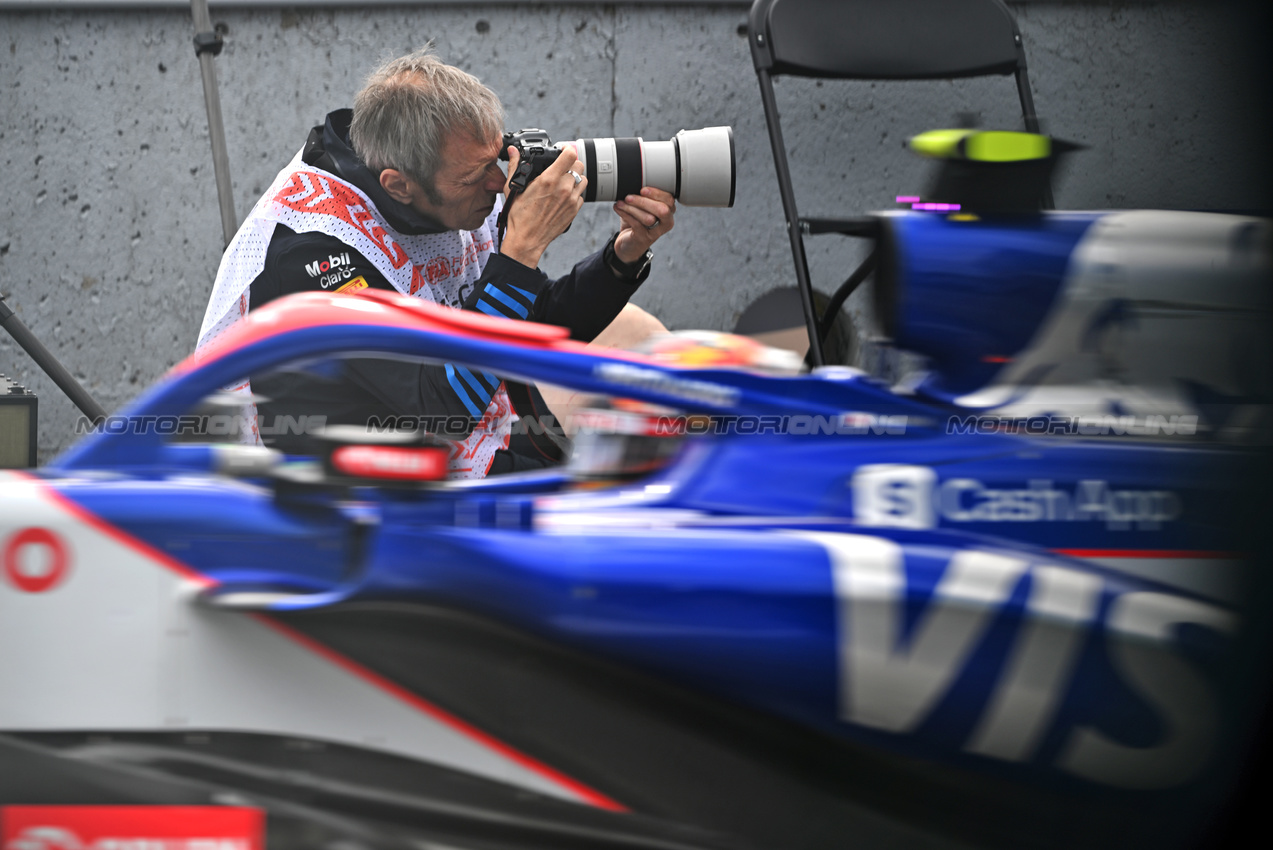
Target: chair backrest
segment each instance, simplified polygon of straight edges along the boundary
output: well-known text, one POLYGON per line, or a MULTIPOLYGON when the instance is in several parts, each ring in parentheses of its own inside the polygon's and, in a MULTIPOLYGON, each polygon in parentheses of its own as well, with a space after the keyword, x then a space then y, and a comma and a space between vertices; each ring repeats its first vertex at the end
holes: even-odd
POLYGON ((771 74, 853 79, 936 79, 1013 73, 1025 67, 1024 53, 1014 19, 1002 0, 759 0, 752 7, 749 25, 754 66, 771 74))
MULTIPOLYGON (((1015 21, 1002 0, 754 0, 749 19, 749 41, 764 108, 810 343, 809 357, 814 366, 824 365, 820 326, 829 327, 841 304, 871 269, 874 253, 843 283, 828 305, 828 316, 818 318, 801 231, 852 233, 859 223, 824 220, 815 231, 813 220, 800 220, 783 140, 772 77, 785 75, 839 79, 886 80, 944 79, 990 75, 1014 75, 1026 130, 1038 132, 1023 46, 1015 21)), ((1050 190, 1043 199, 1046 207, 1051 205, 1050 190)))

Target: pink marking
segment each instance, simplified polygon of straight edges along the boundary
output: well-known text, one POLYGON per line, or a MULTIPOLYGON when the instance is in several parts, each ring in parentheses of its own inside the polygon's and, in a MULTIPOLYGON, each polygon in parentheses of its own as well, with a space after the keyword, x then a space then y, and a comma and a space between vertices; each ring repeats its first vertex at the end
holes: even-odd
POLYGON ((1082 558, 1165 559, 1197 559, 1220 560, 1236 560, 1244 557, 1243 553, 1226 551, 1172 550, 1101 549, 1053 549, 1059 554, 1082 558))

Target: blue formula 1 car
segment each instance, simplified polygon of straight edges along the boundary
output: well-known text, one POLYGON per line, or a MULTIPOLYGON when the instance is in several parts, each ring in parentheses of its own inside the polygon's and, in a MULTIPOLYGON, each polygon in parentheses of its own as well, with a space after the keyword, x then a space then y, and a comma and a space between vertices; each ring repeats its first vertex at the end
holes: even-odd
MULTIPOLYGON (((255 311, 212 350, 191 358, 45 469, 0 474, 0 796, 5 804, 219 804, 265 810, 270 847, 519 847, 1186 846, 1205 833, 1252 747, 1267 690, 1267 475, 1267 221, 1181 213, 1043 213, 1025 220, 910 212, 882 215, 876 298, 893 339, 929 359, 925 375, 894 388, 846 366, 789 374, 726 367, 700 344, 671 357, 599 350, 568 341, 558 329, 446 310, 396 295, 300 294, 255 311), (329 376, 345 357, 445 361, 576 392, 575 458, 558 469, 471 481, 444 480, 446 446, 382 422, 368 430, 319 429, 312 457, 218 440, 242 414, 218 389, 280 368, 329 376)), ((262 435, 309 428, 287 419, 257 423, 262 435)))

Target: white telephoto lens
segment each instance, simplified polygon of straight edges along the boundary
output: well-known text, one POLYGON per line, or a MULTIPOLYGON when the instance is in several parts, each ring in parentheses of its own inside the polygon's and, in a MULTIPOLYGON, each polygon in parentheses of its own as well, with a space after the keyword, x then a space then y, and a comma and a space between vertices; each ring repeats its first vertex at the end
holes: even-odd
POLYGON ((646 141, 640 138, 605 138, 583 139, 557 144, 559 148, 566 144, 574 145, 588 181, 584 195, 584 201, 614 201, 639 192, 642 187, 651 186, 671 193, 680 203, 690 206, 732 207, 734 201, 735 185, 735 153, 731 128, 726 126, 680 131, 671 141, 646 141))
POLYGON ((679 190, 676 194, 681 203, 688 206, 733 207, 735 191, 735 152, 731 127, 724 126, 692 130, 681 130, 673 140, 679 149, 679 190))

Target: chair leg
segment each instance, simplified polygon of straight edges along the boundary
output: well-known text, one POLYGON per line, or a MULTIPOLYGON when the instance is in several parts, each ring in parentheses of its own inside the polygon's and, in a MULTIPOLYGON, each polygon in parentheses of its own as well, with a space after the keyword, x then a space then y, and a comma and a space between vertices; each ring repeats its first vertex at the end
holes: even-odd
POLYGON ((766 70, 758 68, 757 72, 775 164, 797 279, 797 286, 800 291, 806 324, 810 340, 809 360, 813 366, 826 365, 818 335, 818 318, 816 312, 791 178, 781 131, 772 80, 766 70))

